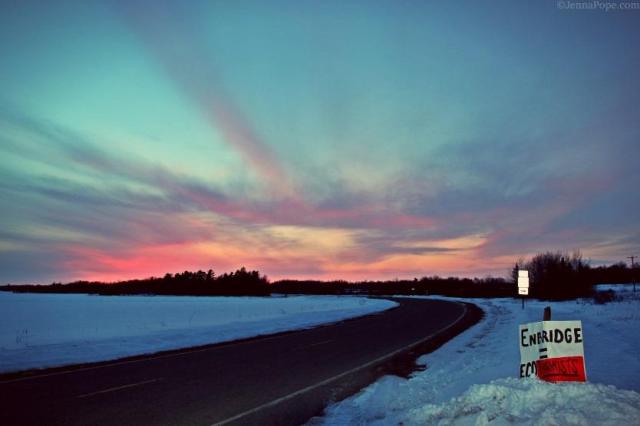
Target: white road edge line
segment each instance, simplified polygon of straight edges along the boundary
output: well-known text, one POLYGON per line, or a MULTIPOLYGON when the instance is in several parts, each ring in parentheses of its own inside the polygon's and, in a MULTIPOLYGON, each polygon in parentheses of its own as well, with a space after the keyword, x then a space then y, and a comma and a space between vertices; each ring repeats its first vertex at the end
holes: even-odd
POLYGON ((287 395, 246 411, 224 420, 213 424, 210 426, 223 426, 264 409, 278 404, 285 401, 296 397, 307 392, 323 386, 343 377, 381 362, 398 354, 408 350, 412 347, 417 345, 429 339, 438 334, 447 330, 457 324, 467 313, 467 308, 465 304, 458 302, 454 302, 464 307, 464 309, 462 313, 453 323, 442 329, 435 332, 428 336, 383 356, 347 371, 314 384, 287 395))
POLYGON ((135 387, 151 383, 157 382, 163 380, 163 378, 158 378, 135 383, 110 388, 102 390, 89 393, 76 396, 76 398, 84 398, 93 396, 101 394, 108 393, 129 388, 135 387))

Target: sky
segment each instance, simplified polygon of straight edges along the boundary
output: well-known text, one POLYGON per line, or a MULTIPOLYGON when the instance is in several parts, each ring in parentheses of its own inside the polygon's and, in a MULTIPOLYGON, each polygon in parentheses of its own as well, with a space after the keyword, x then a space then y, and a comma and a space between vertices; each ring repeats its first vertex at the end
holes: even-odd
POLYGON ((219 273, 245 266, 271 278, 374 280, 427 276, 506 276, 517 259, 548 250, 578 251, 594 265, 626 261, 627 256, 640 254, 640 199, 638 195, 640 140, 640 10, 585 10, 554 1, 225 1, 112 1, 4 2, 0 22, 0 283, 46 283, 82 279, 110 281, 210 268, 219 273))

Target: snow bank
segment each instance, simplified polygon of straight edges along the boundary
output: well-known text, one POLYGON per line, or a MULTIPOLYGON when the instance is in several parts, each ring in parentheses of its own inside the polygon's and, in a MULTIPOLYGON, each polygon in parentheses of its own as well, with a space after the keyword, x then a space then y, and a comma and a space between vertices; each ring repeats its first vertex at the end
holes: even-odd
POLYGON ((233 340, 295 329, 306 328, 381 311, 398 305, 392 301, 355 297, 313 296, 279 297, 262 298, 256 297, 187 297, 165 296, 98 296, 79 294, 27 294, 0 292, 0 372, 5 372, 106 360, 141 354, 233 340))
POLYGON ((640 292, 634 293, 625 287, 613 287, 620 297, 617 301, 602 305, 586 300, 559 302, 527 301, 523 310, 519 299, 481 299, 467 300, 480 306, 487 314, 481 322, 434 352, 421 357, 417 362, 426 366, 426 370, 415 374, 409 379, 387 376, 352 397, 327 408, 325 417, 312 419, 312 425, 387 425, 391 424, 416 425, 432 424, 463 425, 501 424, 562 425, 604 424, 619 425, 640 424, 640 310, 640 292), (519 370, 518 325, 542 320, 544 306, 551 306, 554 320, 583 320, 585 359, 589 383, 549 384, 534 379, 518 380, 519 370))
POLYGON ((441 405, 428 405, 412 410, 409 416, 415 423, 431 425, 485 425, 489 424, 548 425, 621 425, 640 424, 640 396, 637 392, 618 390, 614 387, 598 384, 565 383, 556 385, 533 379, 522 380, 514 378, 505 378, 481 385, 473 385, 461 396, 441 405))

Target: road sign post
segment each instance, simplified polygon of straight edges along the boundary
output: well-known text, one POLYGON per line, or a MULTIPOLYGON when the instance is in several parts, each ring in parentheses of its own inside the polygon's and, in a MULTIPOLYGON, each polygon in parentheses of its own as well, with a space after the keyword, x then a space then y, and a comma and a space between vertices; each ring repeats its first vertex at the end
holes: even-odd
POLYGON ((518 279, 517 283, 518 289, 518 295, 520 295, 522 299, 522 309, 524 309, 524 302, 525 298, 529 293, 529 278, 527 270, 518 270, 518 279))

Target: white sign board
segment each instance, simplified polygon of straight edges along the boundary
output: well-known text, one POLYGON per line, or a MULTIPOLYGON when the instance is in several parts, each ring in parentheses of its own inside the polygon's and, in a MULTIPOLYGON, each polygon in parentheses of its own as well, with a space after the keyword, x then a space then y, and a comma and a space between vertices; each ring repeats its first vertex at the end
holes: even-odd
POLYGON ((521 358, 520 377, 527 377, 535 375, 544 380, 551 381, 586 381, 586 376, 584 364, 583 334, 581 321, 544 321, 520 325, 519 330, 519 342, 521 358))
POLYGON ((528 271, 526 270, 518 270, 518 283, 517 281, 518 289, 518 295, 522 295, 524 296, 529 294, 529 280, 528 271))
POLYGON ((529 287, 529 280, 528 271, 526 270, 519 270, 518 273, 518 287, 529 287))

